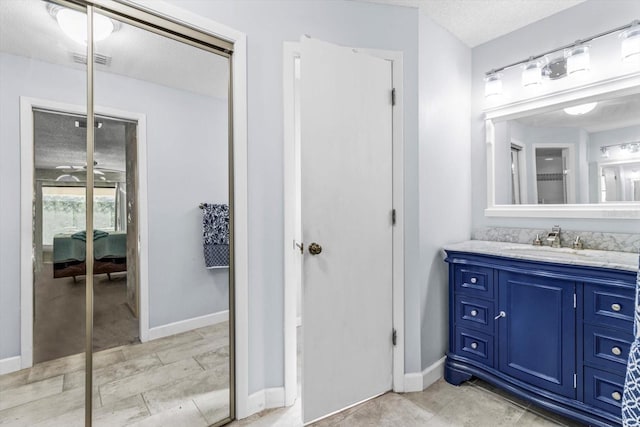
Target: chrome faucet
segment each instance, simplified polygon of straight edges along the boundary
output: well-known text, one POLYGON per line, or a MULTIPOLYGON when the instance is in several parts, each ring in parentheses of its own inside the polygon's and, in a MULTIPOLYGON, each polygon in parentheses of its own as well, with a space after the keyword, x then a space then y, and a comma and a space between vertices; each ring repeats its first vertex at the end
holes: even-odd
POLYGON ((560 236, 561 230, 560 226, 556 225, 552 227, 552 231, 548 234, 546 240, 551 243, 550 244, 551 247, 558 248, 560 247, 560 236))
POLYGON ((580 236, 577 236, 575 240, 572 245, 572 248, 578 250, 582 250, 584 247, 583 243, 581 240, 580 236))

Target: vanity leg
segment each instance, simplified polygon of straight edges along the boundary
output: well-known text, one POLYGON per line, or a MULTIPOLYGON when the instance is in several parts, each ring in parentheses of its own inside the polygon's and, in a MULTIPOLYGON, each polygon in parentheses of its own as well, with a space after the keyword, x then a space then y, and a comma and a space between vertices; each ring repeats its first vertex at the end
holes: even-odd
POLYGON ((445 365, 444 375, 444 379, 450 384, 458 386, 462 383, 471 379, 472 375, 466 372, 445 365))

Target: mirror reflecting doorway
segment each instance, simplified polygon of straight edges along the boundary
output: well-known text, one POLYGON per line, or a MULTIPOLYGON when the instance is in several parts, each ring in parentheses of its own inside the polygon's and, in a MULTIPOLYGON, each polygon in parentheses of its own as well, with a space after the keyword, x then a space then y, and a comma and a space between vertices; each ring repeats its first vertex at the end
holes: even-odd
POLYGON ((29 0, 1 3, 0 50, 0 129, 3 139, 0 174, 3 222, 0 261, 0 420, 10 419, 13 425, 154 425, 169 420, 176 425, 195 421, 203 425, 221 425, 233 419, 233 318, 230 302, 232 295, 233 195, 231 191, 230 70, 231 44, 172 22, 172 33, 163 32, 164 19, 115 3, 97 12, 82 2, 29 0), (84 28, 93 20, 94 35, 65 30, 63 23, 68 12, 89 11, 91 21, 82 12, 71 19, 84 28), (68 126, 84 151, 54 151, 56 141, 70 143, 65 131, 68 126), (79 256, 63 256, 56 251, 56 237, 60 238, 58 248, 79 256), (84 354, 77 352, 84 332, 84 354), (113 146, 100 142, 105 136, 113 146))

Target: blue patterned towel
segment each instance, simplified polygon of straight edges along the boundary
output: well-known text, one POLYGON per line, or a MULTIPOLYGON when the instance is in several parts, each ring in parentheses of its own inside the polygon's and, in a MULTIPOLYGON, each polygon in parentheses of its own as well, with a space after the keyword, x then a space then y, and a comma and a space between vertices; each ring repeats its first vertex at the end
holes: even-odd
POLYGON ((225 204, 203 204, 203 249, 206 268, 225 267, 229 265, 229 207, 225 204))
POLYGON ((622 408, 622 419, 624 427, 640 427, 640 255, 639 258, 639 267, 637 276, 634 327, 634 334, 635 338, 630 350, 623 397, 622 408))

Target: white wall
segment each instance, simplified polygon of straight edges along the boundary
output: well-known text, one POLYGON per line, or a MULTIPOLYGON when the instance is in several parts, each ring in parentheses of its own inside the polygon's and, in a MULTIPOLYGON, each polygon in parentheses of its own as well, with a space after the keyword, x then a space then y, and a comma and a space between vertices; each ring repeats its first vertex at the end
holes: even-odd
MULTIPOLYGON (((486 148, 484 136, 483 110, 485 106, 483 74, 487 71, 572 42, 579 39, 629 23, 640 16, 640 2, 633 0, 611 0, 607 1, 589 0, 578 5, 499 38, 474 48, 472 52, 471 135, 472 177, 473 187, 472 196, 473 228, 493 226, 539 228, 549 228, 554 224, 560 224, 562 228, 589 231, 627 232, 637 230, 638 222, 634 220, 618 220, 614 219, 600 220, 509 218, 484 218, 487 197, 486 186, 486 148)), ((615 75, 619 75, 629 71, 619 66, 619 41, 615 35, 593 43, 591 60, 592 66, 591 78, 586 83, 615 75)), ((522 90, 519 82, 520 74, 517 69, 505 72, 505 101, 515 101, 531 95, 522 90)), ((575 84, 564 79, 547 85, 544 91, 553 91, 575 84)))
MULTIPOLYGON (((414 302, 419 301, 421 334, 417 341, 421 343, 421 370, 427 368, 444 356, 448 342, 448 266, 443 262, 442 245, 469 239, 471 230, 471 158, 469 149, 470 131, 469 127, 471 50, 425 15, 420 14, 420 40, 419 159, 420 231, 420 295, 410 295, 414 302)), ((407 304, 405 310, 414 309, 407 304)))
MULTIPOLYGON (((154 327, 228 309, 228 270, 205 270, 202 252, 201 210, 197 207, 200 202, 227 202, 227 101, 203 96, 113 74, 97 73, 95 83, 96 105, 147 114, 148 194, 139 197, 147 197, 149 216, 149 278, 150 326, 154 327)), ((0 358, 18 355, 20 350, 20 262, 19 258, 20 236, 20 181, 19 96, 26 96, 79 105, 85 105, 84 72, 12 55, 0 54, 0 148, 0 221, 2 228, 0 247, 0 358)))

